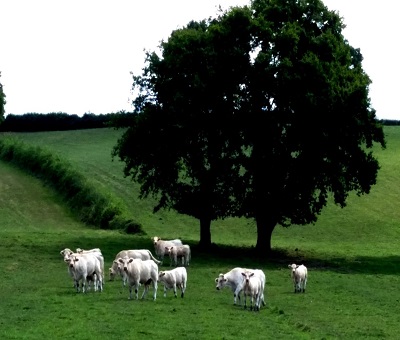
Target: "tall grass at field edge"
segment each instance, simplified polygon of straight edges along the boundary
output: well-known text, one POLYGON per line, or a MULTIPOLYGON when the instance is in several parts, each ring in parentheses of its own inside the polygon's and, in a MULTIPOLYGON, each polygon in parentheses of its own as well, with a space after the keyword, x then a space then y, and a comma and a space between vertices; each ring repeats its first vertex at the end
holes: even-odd
POLYGON ((11 163, 23 170, 28 172, 39 178, 58 192, 68 205, 81 221, 88 225, 92 225, 102 229, 119 229, 129 233, 141 234, 145 234, 140 224, 127 217, 126 208, 121 200, 117 198, 109 192, 102 191, 95 187, 85 176, 80 173, 69 163, 58 155, 38 146, 30 146, 21 141, 11 137, 0 138, 0 159, 11 163))

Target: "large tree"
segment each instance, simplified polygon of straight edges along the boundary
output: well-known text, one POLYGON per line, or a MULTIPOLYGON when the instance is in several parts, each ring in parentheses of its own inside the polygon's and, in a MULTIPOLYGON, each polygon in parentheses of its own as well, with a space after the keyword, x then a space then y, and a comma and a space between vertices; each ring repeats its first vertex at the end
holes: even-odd
POLYGON ((212 220, 232 215, 238 208, 234 190, 240 188, 241 174, 242 135, 238 133, 241 123, 236 117, 238 97, 242 91, 241 87, 249 73, 251 42, 251 13, 248 8, 238 9, 222 14, 219 18, 189 23, 185 28, 174 31, 166 42, 161 43, 162 57, 155 52, 146 54, 146 66, 142 75, 134 77, 134 89, 140 92, 133 103, 138 117, 118 142, 113 152, 125 162, 125 174, 141 184, 141 196, 155 195, 160 201, 155 210, 162 208, 171 208, 200 220, 200 244, 206 247, 211 244, 210 224, 212 220))
POLYGON ((256 220, 258 233, 256 248, 263 251, 271 249, 271 235, 276 225, 305 224, 314 222, 327 202, 328 195, 332 194, 336 203, 344 207, 349 192, 367 193, 375 182, 379 165, 370 150, 375 141, 385 147, 382 127, 378 123, 368 95, 370 80, 362 68, 362 56, 359 50, 351 47, 342 34, 343 23, 337 13, 329 11, 320 0, 254 0, 249 8, 233 8, 214 19, 190 23, 184 28, 174 31, 166 42, 161 43, 162 56, 154 52, 146 54, 147 63, 142 75, 134 77, 134 88, 140 91, 134 102, 137 114, 135 122, 120 139, 113 152, 125 162, 125 173, 140 183, 142 196, 153 194, 159 198, 158 208, 172 208, 200 219, 200 241, 204 246, 211 243, 210 224, 212 220, 229 216, 245 216, 256 220))
MULTIPOLYGON (((0 123, 4 120, 5 112, 5 106, 6 102, 5 98, 6 96, 3 90, 3 86, 1 82, 0 83, 0 123)), ((0 78, 1 76, 1 71, 0 73, 0 78)))
POLYGON ((379 166, 370 149, 375 141, 386 147, 382 127, 377 121, 368 96, 368 87, 371 81, 362 68, 362 56, 359 49, 354 49, 342 35, 343 23, 337 13, 329 11, 320 0, 254 0, 252 6, 257 27, 253 40, 258 52, 246 87, 248 91, 244 99, 242 112, 246 133, 244 139, 251 151, 245 166, 248 179, 248 190, 243 210, 244 215, 255 218, 257 225, 257 249, 271 249, 271 235, 276 225, 307 224, 315 222, 331 194, 335 203, 344 208, 349 192, 354 191, 360 195, 368 192, 375 183, 379 166))

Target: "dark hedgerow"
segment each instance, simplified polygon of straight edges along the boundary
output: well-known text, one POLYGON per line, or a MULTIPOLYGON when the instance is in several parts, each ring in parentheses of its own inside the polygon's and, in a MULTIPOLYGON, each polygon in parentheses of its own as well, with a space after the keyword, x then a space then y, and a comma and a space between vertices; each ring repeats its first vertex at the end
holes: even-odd
POLYGON ((135 222, 126 215, 123 203, 110 193, 101 191, 88 181, 86 177, 73 168, 70 163, 49 151, 36 146, 30 146, 16 139, 10 137, 0 138, 0 159, 11 163, 39 178, 58 192, 70 208, 79 218, 84 223, 104 229, 117 229, 125 231, 128 233, 142 234, 144 233, 140 224, 135 222))

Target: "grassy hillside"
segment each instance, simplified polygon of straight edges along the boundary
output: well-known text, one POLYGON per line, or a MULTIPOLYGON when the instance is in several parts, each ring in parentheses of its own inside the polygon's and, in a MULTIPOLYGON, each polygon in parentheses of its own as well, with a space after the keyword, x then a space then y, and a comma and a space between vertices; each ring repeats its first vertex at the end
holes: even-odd
MULTIPOLYGON (((370 194, 359 197, 353 194, 349 197, 347 208, 342 209, 332 204, 325 208, 316 225, 296 226, 286 229, 277 226, 273 235, 273 248, 296 249, 313 252, 322 249, 336 253, 343 251, 346 255, 353 254, 364 255, 365 245, 372 238, 381 244, 376 254, 390 254, 393 250, 392 239, 399 236, 399 229, 395 227, 400 219, 400 211, 397 207, 397 197, 400 197, 400 186, 395 185, 399 177, 398 167, 400 160, 397 156, 400 145, 400 128, 395 126, 385 127, 388 145, 386 150, 376 149, 375 151, 381 165, 377 183, 372 189, 370 194), (353 234, 357 229, 358 239, 354 240, 353 234)), ((170 237, 181 237, 185 239, 198 240, 199 228, 198 221, 187 216, 178 215, 172 211, 162 211, 153 215, 154 199, 138 200, 138 186, 129 179, 123 177, 123 164, 118 160, 111 161, 111 151, 122 131, 110 129, 93 129, 76 131, 15 134, 24 141, 53 150, 70 161, 98 185, 108 189, 124 200, 133 217, 140 222, 149 235, 160 235, 165 238, 170 237)), ((212 222, 212 240, 216 243, 249 246, 254 245, 256 240, 256 229, 253 221, 244 219, 229 219, 212 222)))
POLYGON ((276 250, 276 258, 268 261, 251 258, 243 247, 255 244, 255 225, 241 218, 214 222, 212 229, 213 242, 235 246, 217 254, 200 254, 195 247, 199 232, 198 221, 170 212, 152 214, 153 200, 137 200, 137 188, 129 179, 123 178, 122 165, 117 161, 111 162, 111 149, 121 132, 108 129, 22 134, 16 135, 26 142, 43 146, 67 158, 91 179, 121 197, 150 236, 181 237, 193 246, 193 257, 189 273, 188 291, 185 299, 173 299, 170 291, 165 299, 159 286, 157 301, 127 301, 128 292, 119 281, 107 282, 103 294, 76 294, 58 251, 65 247, 102 248, 108 268, 118 250, 130 248, 153 248, 148 237, 121 234, 117 232, 91 229, 76 221, 66 209, 59 197, 35 179, 0 161, 0 246, 2 287, 0 297, 3 307, 0 311, 0 336, 5 339, 70 338, 95 339, 137 337, 173 339, 179 329, 183 339, 259 339, 263 338, 286 339, 320 339, 397 338, 400 309, 398 295, 400 258, 397 243, 400 236, 399 220, 400 174, 399 170, 400 127, 386 127, 388 150, 375 150, 382 167, 378 177, 378 182, 369 195, 361 197, 351 196, 347 207, 343 210, 330 204, 314 226, 294 226, 286 229, 278 227, 273 234, 273 246, 276 250), (233 299, 230 291, 216 292, 213 279, 221 272, 225 272, 237 265, 263 269, 267 276, 266 298, 268 306, 255 315, 232 305, 233 299), (309 269, 309 282, 306 294, 293 295, 287 264, 292 260, 305 263, 309 269))

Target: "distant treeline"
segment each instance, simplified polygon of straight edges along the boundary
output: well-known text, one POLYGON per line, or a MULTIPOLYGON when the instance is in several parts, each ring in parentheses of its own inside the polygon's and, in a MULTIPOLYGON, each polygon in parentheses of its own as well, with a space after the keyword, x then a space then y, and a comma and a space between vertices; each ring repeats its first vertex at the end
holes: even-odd
MULTIPOLYGON (((86 113, 81 117, 77 115, 70 115, 62 112, 45 114, 35 113, 28 113, 21 115, 10 114, 6 116, 4 121, 0 124, 0 132, 26 132, 49 131, 75 130, 82 129, 87 129, 107 127, 127 127, 134 118, 136 114, 128 112, 122 111, 121 112, 105 114, 98 114, 86 113)), ((383 119, 379 121, 384 125, 400 125, 400 121, 383 119)))
POLYGON ((35 113, 30 113, 19 115, 10 114, 6 116, 4 120, 0 125, 0 132, 28 132, 73 130, 98 128, 114 126, 119 127, 127 126, 134 116, 134 114, 122 111, 117 113, 99 114, 86 113, 81 117, 77 115, 70 115, 62 112, 45 114, 35 113))
POLYGON ((391 120, 383 119, 379 121, 382 123, 382 124, 387 126, 392 125, 400 125, 400 121, 398 120, 391 120))

